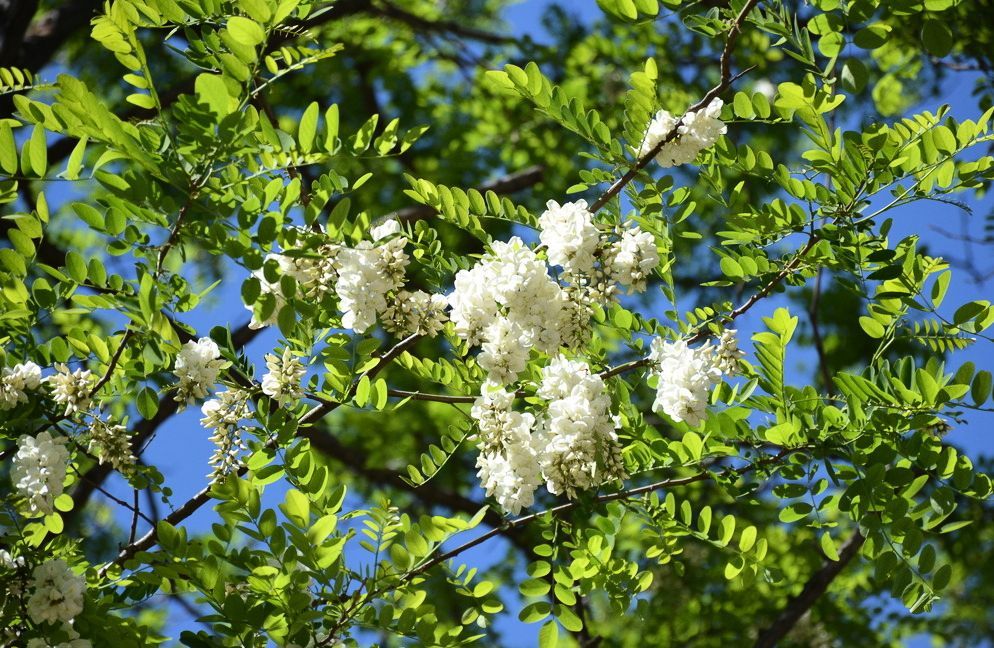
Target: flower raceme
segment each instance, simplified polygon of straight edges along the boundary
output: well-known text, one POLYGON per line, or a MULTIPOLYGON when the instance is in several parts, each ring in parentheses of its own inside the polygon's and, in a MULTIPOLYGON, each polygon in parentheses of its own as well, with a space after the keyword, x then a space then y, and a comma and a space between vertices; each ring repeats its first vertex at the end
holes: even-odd
POLYGON ((536 394, 548 402, 547 409, 537 415, 513 410, 514 393, 503 389, 486 387, 470 411, 479 428, 478 476, 488 496, 494 497, 503 509, 512 514, 532 505, 536 490, 544 483, 550 493, 574 498, 579 492, 625 476, 617 434, 618 420, 610 413, 611 403, 602 378, 592 374, 587 363, 556 356, 542 372, 542 382, 536 394))
POLYGON ((282 355, 268 354, 265 357, 268 372, 263 378, 261 385, 263 393, 275 399, 282 405, 299 398, 303 395, 301 381, 307 370, 288 347, 283 351, 282 355))
POLYGON ((219 373, 226 363, 221 358, 220 349, 214 341, 207 337, 203 337, 196 341, 189 341, 184 344, 176 358, 174 366, 174 373, 179 379, 175 398, 179 403, 190 404, 196 400, 206 397, 210 390, 217 382, 219 373))
POLYGON ((74 574, 63 559, 54 559, 43 563, 34 568, 30 585, 33 592, 27 601, 27 613, 35 623, 54 622, 69 622, 83 610, 83 602, 86 585, 84 577, 74 574))
MULTIPOLYGON (((395 220, 391 219, 370 229, 371 240, 364 240, 352 247, 336 243, 324 243, 318 246, 316 257, 292 257, 285 254, 270 253, 265 260, 274 262, 280 276, 292 278, 302 295, 319 301, 327 297, 336 298, 341 317, 341 326, 359 333, 366 333, 381 317, 385 327, 392 332, 405 336, 411 334, 436 335, 445 320, 441 296, 403 290, 409 258, 405 251, 408 239, 400 234, 402 226, 395 220)), ((280 281, 269 281, 261 268, 253 273, 260 283, 261 294, 273 296, 275 306, 267 317, 260 319, 253 306, 246 305, 254 313, 250 328, 259 328, 277 323, 279 311, 289 300, 280 281)))
POLYGON ((62 494, 69 457, 69 453, 62 438, 57 436, 53 437, 47 430, 34 437, 23 435, 18 442, 18 449, 13 459, 11 478, 16 490, 27 499, 28 512, 33 515, 53 513, 55 500, 62 494))
POLYGON ((0 410, 8 410, 29 401, 28 392, 38 390, 42 382, 40 366, 32 362, 17 364, 10 368, 4 367, 0 372, 0 410))
MULTIPOLYGON (((484 385, 483 392, 473 405, 471 415, 479 430, 478 476, 488 496, 494 497, 505 511, 515 514, 534 503, 535 491, 544 482, 549 493, 574 498, 579 492, 627 477, 617 431, 621 421, 611 413, 611 400, 602 377, 592 373, 588 363, 556 355, 542 370, 536 395, 545 402, 545 409, 535 414, 513 410, 514 392, 484 385)), ((709 343, 694 349, 683 340, 671 342, 656 337, 651 343, 650 374, 657 378, 658 384, 653 410, 664 413, 674 421, 696 427, 704 420, 710 391, 724 376, 736 373, 742 351, 738 349, 736 330, 725 329, 715 344, 709 343)))
POLYGON ((664 168, 693 163, 701 151, 715 144, 721 135, 727 133, 727 126, 718 118, 724 102, 716 98, 701 110, 685 114, 682 119, 678 119, 666 110, 659 110, 650 122, 643 140, 637 152, 638 157, 642 158, 670 136, 676 127, 676 136, 661 147, 655 157, 656 162, 664 168))
POLYGON ((692 427, 698 427, 706 416, 706 408, 711 389, 721 380, 722 376, 734 373, 743 352, 738 349, 736 331, 732 329, 722 331, 717 347, 709 342, 699 348, 692 348, 683 340, 669 342, 659 338, 653 339, 649 358, 652 364, 651 373, 657 377, 657 393, 652 407, 653 411, 664 413, 676 422, 685 422, 692 427))

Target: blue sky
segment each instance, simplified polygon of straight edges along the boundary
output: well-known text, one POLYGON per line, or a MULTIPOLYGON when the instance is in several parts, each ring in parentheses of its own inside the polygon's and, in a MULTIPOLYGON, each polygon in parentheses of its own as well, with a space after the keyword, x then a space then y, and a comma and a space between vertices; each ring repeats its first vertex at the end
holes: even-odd
MULTIPOLYGON (((180 503, 204 486, 213 447, 200 423, 199 407, 188 409, 163 426, 149 447, 149 455, 166 477, 166 483, 174 490, 173 503, 180 503)), ((971 201, 976 213, 963 224, 961 211, 952 206, 935 203, 919 203, 894 211, 894 241, 908 234, 919 234, 934 254, 958 259, 965 255, 964 243, 944 235, 937 228, 979 238, 983 237, 983 216, 994 207, 994 201, 988 199, 971 201)), ((236 278, 223 284, 216 290, 212 304, 191 314, 186 321, 205 332, 215 325, 226 324, 235 329, 248 320, 249 312, 243 309, 239 293, 240 283, 236 278)), ((991 433, 992 413, 967 413, 967 424, 953 428, 949 438, 973 456, 994 451, 994 438, 991 433)), ((529 34, 538 41, 548 40, 537 19, 548 2, 535 0, 523 2, 508 9, 505 15, 513 34, 529 34)), ((951 76, 944 88, 942 101, 952 105, 954 117, 964 118, 976 117, 975 101, 970 95, 973 79, 968 73, 951 76)), ((965 273, 957 273, 946 300, 946 314, 951 314, 958 304, 992 294, 991 279, 978 283, 967 281, 965 273)), ((537 627, 518 623, 514 614, 499 626, 512 645, 533 645, 537 627)), ((953 355, 950 362, 950 371, 968 358, 979 366, 994 367, 994 352, 989 344, 981 341, 967 352, 953 355)), ((262 355, 278 345, 279 332, 267 329, 248 347, 249 355, 259 368, 263 366, 262 355)), ((744 341, 758 327, 761 316, 770 314, 781 303, 771 298, 740 323, 744 341)), ((798 383, 810 373, 814 357, 810 354, 795 354, 791 357, 793 375, 798 383)), ((468 563, 486 565, 502 553, 485 546, 464 555, 468 563)), ((207 528, 216 517, 210 507, 206 507, 189 520, 188 525, 194 530, 207 528)), ((571 10, 587 20, 601 14, 592 0, 573 3, 571 10)), ((108 482, 109 491, 128 500, 131 491, 121 479, 108 482)), ((176 611, 172 617, 174 629, 197 627, 184 613, 176 611)), ((985 249, 974 251, 984 269, 994 271, 994 261, 985 249)), ((282 489, 274 485, 267 492, 267 500, 273 505, 282 498, 282 489)), ((130 517, 122 510, 118 518, 123 527, 130 524, 130 517)), ((940 101, 917 108, 934 110, 940 101)))

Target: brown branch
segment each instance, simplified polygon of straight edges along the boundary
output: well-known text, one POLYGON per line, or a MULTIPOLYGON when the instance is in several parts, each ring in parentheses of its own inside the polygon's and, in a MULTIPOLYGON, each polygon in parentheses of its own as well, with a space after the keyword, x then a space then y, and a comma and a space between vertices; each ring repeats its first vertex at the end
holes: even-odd
POLYGON ((0 0, 0 66, 6 67, 16 65, 25 35, 31 20, 37 11, 38 5, 38 0, 0 0))
POLYGON ((858 553, 865 540, 863 535, 856 531, 843 546, 840 552, 838 561, 828 561, 808 579, 800 593, 789 600, 781 613, 771 625, 760 633, 753 648, 772 648, 788 634, 802 616, 809 611, 834 580, 858 553))
POLYGON ((373 6, 372 13, 404 23, 418 31, 439 32, 447 33, 464 38, 496 45, 516 44, 517 40, 512 37, 493 33, 467 26, 457 21, 443 20, 429 20, 409 12, 385 0, 381 0, 378 6, 373 6))

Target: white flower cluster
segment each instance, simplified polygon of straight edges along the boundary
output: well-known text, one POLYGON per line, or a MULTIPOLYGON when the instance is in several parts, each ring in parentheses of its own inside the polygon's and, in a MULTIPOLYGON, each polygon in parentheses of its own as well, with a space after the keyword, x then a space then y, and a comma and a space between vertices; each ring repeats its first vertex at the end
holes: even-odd
POLYGON ((435 336, 441 331, 448 318, 446 312, 448 301, 444 295, 428 293, 422 290, 411 292, 401 289, 383 314, 384 328, 390 332, 405 337, 412 334, 428 336, 435 336))
POLYGON ((606 264, 609 269, 612 280, 631 291, 640 292, 645 290, 647 279, 658 265, 660 260, 653 235, 640 229, 638 226, 629 228, 622 232, 619 240, 613 244, 609 250, 606 264))
MULTIPOLYGON (((342 325, 359 333, 367 332, 382 315, 386 326, 392 332, 404 335, 413 333, 435 335, 446 320, 440 296, 421 292, 402 291, 410 258, 404 250, 408 242, 407 238, 400 236, 401 226, 396 220, 391 219, 369 230, 373 240, 360 241, 355 247, 329 243, 319 246, 317 258, 294 258, 281 254, 267 254, 266 261, 275 260, 281 275, 293 277, 305 297, 319 300, 331 294, 337 298, 342 315, 342 325)), ((262 293, 274 295, 276 306, 266 320, 260 322, 254 312, 250 327, 258 328, 276 323, 279 310, 286 302, 281 285, 267 280, 261 268, 253 273, 260 281, 262 293)))
POLYGON ((33 571, 30 586, 33 591, 27 602, 28 615, 35 623, 54 622, 68 623, 82 611, 86 584, 85 578, 72 572, 63 559, 53 559, 39 565, 33 571))
POLYGON ((212 387, 216 384, 220 370, 225 366, 225 361, 221 359, 220 351, 216 343, 209 338, 203 337, 195 342, 189 341, 184 344, 176 358, 174 368, 174 373, 179 379, 175 399, 181 403, 188 404, 198 399, 206 397, 212 387))
POLYGON ((89 370, 77 369, 71 373, 65 364, 58 363, 54 366, 58 372, 44 379, 52 388, 52 395, 55 401, 65 405, 65 417, 77 412, 85 412, 90 406, 94 384, 94 377, 89 370))
POLYGON ((363 240, 354 248, 340 247, 336 260, 337 282, 334 287, 339 300, 339 307, 343 312, 342 325, 359 333, 365 332, 375 324, 378 315, 388 309, 387 293, 400 289, 404 282, 406 269, 409 260, 404 250, 407 240, 402 237, 390 239, 378 245, 363 240))
POLYGON ((55 499, 62 494, 69 456, 64 440, 60 437, 54 437, 45 430, 34 437, 25 435, 20 437, 11 472, 12 481, 16 489, 27 499, 29 512, 33 515, 53 513, 55 499))
POLYGON ((25 565, 25 560, 23 556, 14 557, 6 550, 0 548, 0 567, 9 570, 17 570, 25 565))
POLYGON ((227 474, 236 466, 239 453, 246 449, 241 436, 240 422, 251 415, 248 405, 248 393, 240 389, 230 389, 219 393, 216 397, 205 402, 201 409, 203 416, 200 423, 207 429, 213 429, 214 433, 210 438, 215 445, 215 450, 209 462, 213 469, 209 476, 214 477, 227 474))
POLYGON ((547 204, 547 210, 539 217, 540 240, 547 250, 547 257, 550 264, 563 267, 566 272, 572 274, 591 274, 594 268, 601 241, 600 232, 593 221, 593 214, 588 210, 586 201, 582 200, 561 205, 557 202, 549 200, 547 204))
POLYGON ((538 421, 538 433, 542 448, 540 463, 548 490, 554 494, 565 494, 570 498, 575 497, 577 491, 596 487, 606 482, 626 478, 616 430, 621 424, 610 412, 611 401, 601 377, 591 373, 586 362, 572 361, 560 356, 553 359, 542 371, 542 381, 537 396, 550 401, 547 410, 538 421))
POLYGON ((497 385, 513 382, 526 366, 531 349, 553 354, 562 346, 573 346, 585 336, 586 317, 579 316, 568 294, 548 274, 546 264, 516 236, 506 242, 495 242, 488 253, 471 269, 459 271, 455 278, 453 291, 448 298, 451 309, 449 316, 455 327, 455 334, 472 346, 482 346, 482 351, 476 360, 488 374, 488 382, 497 385))
POLYGON ((654 159, 661 167, 670 167, 694 162, 699 152, 713 145, 728 129, 719 117, 723 104, 722 100, 715 98, 705 107, 698 111, 685 114, 681 121, 665 110, 658 111, 650 123, 644 138, 638 151, 638 158, 645 156, 661 142, 667 139, 677 129, 675 137, 662 146, 654 159))
POLYGON ((516 514, 533 504, 535 491, 544 483, 550 493, 575 497, 578 491, 596 487, 608 481, 625 477, 616 430, 618 423, 610 412, 611 402, 601 378, 591 374, 588 365, 558 356, 544 370, 538 396, 550 401, 547 410, 536 419, 533 414, 513 411, 514 393, 501 389, 484 391, 474 404, 471 413, 480 430, 480 452, 477 462, 482 487, 509 513, 516 514))
POLYGON ((91 641, 81 638, 70 623, 62 624, 62 633, 66 635, 66 641, 62 641, 39 638, 33 638, 28 641, 25 648, 92 648, 91 641), (59 641, 53 644, 52 641, 59 641))
POLYGON ((685 422, 692 427, 697 427, 704 420, 710 391, 721 380, 721 376, 734 373, 742 354, 737 345, 736 330, 728 329, 721 334, 717 347, 709 343, 697 348, 692 348, 683 340, 668 342, 658 338, 653 339, 649 356, 653 366, 652 371, 658 378, 657 391, 652 410, 667 414, 674 422, 685 422))
POLYGON ((33 362, 25 362, 9 368, 5 367, 0 370, 0 411, 13 409, 19 404, 28 402, 27 392, 39 389, 41 382, 41 368, 33 362))
POLYGON ((531 432, 536 420, 532 414, 512 411, 514 395, 504 390, 498 389, 485 391, 474 403, 471 414, 478 423, 480 431, 480 453, 477 459, 478 475, 488 496, 494 497, 504 510, 515 515, 523 508, 533 505, 535 491, 543 482, 539 459, 540 447, 538 437, 531 432))
POLYGON ((124 472, 135 464, 136 459, 132 452, 130 436, 126 428, 122 425, 101 419, 95 412, 89 427, 90 436, 88 446, 88 451, 97 456, 100 464, 109 463, 114 469, 124 472))
POLYGON ((620 229, 617 240, 612 241, 611 232, 602 232, 596 225, 585 200, 562 204, 549 200, 546 211, 539 217, 540 239, 546 250, 549 264, 563 267, 567 281, 585 290, 587 298, 599 301, 606 301, 612 298, 617 289, 615 283, 629 290, 644 290, 647 277, 660 262, 654 236, 636 226, 620 229))
POLYGON ((301 397, 303 393, 301 381, 307 370, 289 348, 285 348, 281 356, 266 354, 265 359, 269 371, 263 378, 261 385, 263 393, 278 401, 282 405, 301 397))

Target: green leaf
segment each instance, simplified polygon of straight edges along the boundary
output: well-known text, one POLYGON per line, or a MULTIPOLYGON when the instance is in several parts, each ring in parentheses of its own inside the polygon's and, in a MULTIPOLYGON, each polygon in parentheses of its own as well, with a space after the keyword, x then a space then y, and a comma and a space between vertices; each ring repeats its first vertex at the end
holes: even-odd
POLYGON ((861 316, 858 321, 861 327, 867 335, 873 338, 878 339, 882 338, 885 333, 885 329, 883 325, 874 318, 866 316, 861 316))
POLYGON ((156 414, 158 410, 158 399, 157 392, 148 387, 144 387, 139 393, 136 399, 136 403, 139 414, 146 420, 152 419, 156 414))
POLYGON ((156 105, 153 97, 149 94, 137 93, 133 93, 126 96, 126 101, 138 107, 148 110, 152 110, 156 108, 156 105))
POLYGON ((248 46, 253 47, 263 42, 266 38, 266 34, 263 28, 256 22, 246 17, 238 16, 234 16, 228 19, 227 27, 228 31, 234 39, 238 42, 248 46))
POLYGON ((10 125, 4 121, 0 121, 0 168, 6 173, 10 175, 15 175, 18 170, 18 158, 16 142, 10 125))
POLYGON ((992 392, 992 382, 994 382, 994 377, 990 371, 982 370, 977 373, 973 380, 970 391, 973 402, 975 406, 980 407, 984 405, 991 396, 992 392))
POLYGON ((739 547, 740 551, 745 552, 749 551, 754 545, 757 538, 757 527, 749 525, 742 530, 739 541, 739 547))
POLYGON ((870 50, 878 48, 886 43, 891 29, 889 25, 878 22, 870 25, 856 32, 853 39, 856 46, 861 48, 870 50))
POLYGON ((524 607, 519 614, 519 618, 522 622, 529 623, 535 623, 548 617, 552 610, 551 604, 545 601, 538 601, 524 607))
POLYGON ((559 631, 558 624, 554 621, 549 621, 539 630, 539 648, 555 648, 558 646, 559 636, 559 631))
POLYGON ((83 165, 83 159, 86 146, 88 142, 88 137, 84 135, 77 143, 74 147, 68 159, 65 171, 63 175, 67 180, 77 180, 83 165))
POLYGON ((94 229, 101 231, 105 229, 105 222, 103 214, 90 205, 79 202, 73 202, 72 208, 76 215, 88 225, 94 229))
POLYGON ((925 20, 922 30, 922 41, 927 51, 933 55, 939 57, 944 57, 952 51, 954 41, 952 31, 946 22, 941 20, 929 18, 925 20))
POLYGON ((564 605, 555 605, 556 617, 565 629, 571 632, 580 632, 583 628, 583 622, 576 614, 571 607, 564 605))
POLYGON ((308 527, 310 511, 310 503, 306 495, 296 489, 292 489, 287 492, 284 501, 280 506, 281 509, 293 523, 302 528, 308 527))
POLYGON ((524 581, 519 585, 519 590, 523 596, 530 597, 539 597, 544 596, 551 590, 551 585, 548 579, 542 578, 532 578, 524 581))
POLYGON ((210 111, 221 118, 230 113, 230 99, 228 91, 223 79, 219 74, 202 73, 195 79, 195 92, 199 102, 205 104, 210 111))
POLYGON ((45 135, 45 130, 41 125, 36 125, 33 130, 29 141, 27 145, 28 155, 33 174, 39 177, 43 177, 47 171, 47 147, 45 135))
POLYGON ((81 255, 74 251, 69 251, 66 256, 65 261, 68 274, 76 283, 83 283, 87 280, 88 272, 85 261, 81 255))
POLYGON ((840 559, 836 546, 829 532, 825 530, 820 538, 820 543, 822 550, 828 558, 834 562, 838 562, 840 559))
POLYGON ((868 81, 869 77, 869 73, 865 64, 859 58, 849 58, 844 63, 841 71, 840 78, 843 88, 851 92, 856 93, 862 92, 868 81))
POLYGON ((312 102, 305 110, 301 117, 298 129, 298 142, 300 147, 303 152, 309 152, 312 150, 317 127, 319 111, 317 102, 312 102))

